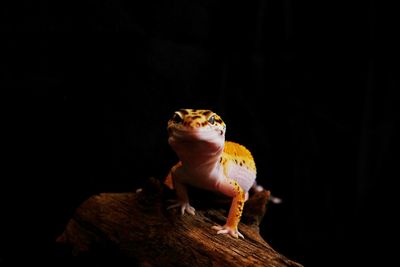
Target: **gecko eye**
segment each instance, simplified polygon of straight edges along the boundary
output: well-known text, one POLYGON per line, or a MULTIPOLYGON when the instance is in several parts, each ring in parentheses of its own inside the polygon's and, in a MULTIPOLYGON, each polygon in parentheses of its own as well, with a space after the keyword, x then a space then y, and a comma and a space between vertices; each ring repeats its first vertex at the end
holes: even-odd
POLYGON ((208 120, 209 123, 213 125, 215 122, 215 116, 213 116, 215 115, 211 116, 208 120))
POLYGON ((177 113, 175 113, 172 118, 172 121, 176 123, 181 123, 183 120, 181 116, 177 113))

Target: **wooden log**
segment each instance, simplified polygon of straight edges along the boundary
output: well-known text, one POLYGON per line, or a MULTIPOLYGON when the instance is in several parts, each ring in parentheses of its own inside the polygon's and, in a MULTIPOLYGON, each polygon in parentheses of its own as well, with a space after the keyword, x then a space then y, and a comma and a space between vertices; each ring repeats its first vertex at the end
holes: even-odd
MULTIPOLYGON (((269 195, 268 191, 259 192, 252 196, 246 203, 242 220, 238 228, 246 239, 238 239, 225 235, 217 235, 211 227, 217 224, 225 224, 227 210, 222 208, 211 209, 207 207, 196 206, 196 215, 180 215, 177 210, 167 210, 167 198, 171 197, 167 189, 160 184, 156 179, 151 179, 141 192, 135 193, 104 193, 90 197, 77 210, 68 223, 65 230, 57 239, 58 243, 71 248, 71 253, 78 257, 82 255, 103 256, 111 251, 116 255, 140 266, 303 266, 274 251, 260 236, 258 225, 264 215, 269 195)), ((209 202, 200 201, 206 206, 209 202)))

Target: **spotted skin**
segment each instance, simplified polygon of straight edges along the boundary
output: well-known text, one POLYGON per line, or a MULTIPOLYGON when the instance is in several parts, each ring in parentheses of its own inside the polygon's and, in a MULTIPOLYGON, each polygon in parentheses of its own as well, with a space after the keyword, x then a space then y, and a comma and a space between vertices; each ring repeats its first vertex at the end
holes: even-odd
POLYGON ((182 214, 186 213, 195 214, 194 208, 190 206, 186 186, 189 185, 205 189, 219 192, 232 198, 232 203, 229 211, 227 220, 225 226, 214 226, 213 229, 217 230, 217 234, 228 234, 234 237, 244 237, 238 230, 238 225, 240 221, 243 210, 244 204, 248 197, 248 191, 255 184, 256 172, 256 168, 254 160, 249 150, 239 144, 225 140, 225 136, 226 126, 221 117, 210 110, 181 109, 176 111, 168 122, 169 142, 172 148, 177 154, 180 160, 177 164, 172 167, 164 182, 170 189, 176 189, 178 199, 176 203, 168 208, 180 207, 182 214))

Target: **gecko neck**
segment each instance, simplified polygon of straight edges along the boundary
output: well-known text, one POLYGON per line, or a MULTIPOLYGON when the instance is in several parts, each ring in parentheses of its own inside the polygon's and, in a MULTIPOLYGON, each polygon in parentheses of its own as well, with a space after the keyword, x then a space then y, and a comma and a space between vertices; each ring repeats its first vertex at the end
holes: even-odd
POLYGON ((217 167, 220 158, 223 152, 224 148, 224 139, 217 143, 213 143, 205 141, 187 141, 177 140, 171 137, 168 141, 178 156, 184 168, 191 171, 200 172, 210 172, 217 167))
POLYGON ((202 171, 209 172, 207 171, 208 169, 211 173, 211 170, 215 168, 218 163, 222 153, 222 149, 221 152, 213 153, 183 153, 185 155, 180 154, 178 155, 184 167, 193 171, 204 172, 202 171))

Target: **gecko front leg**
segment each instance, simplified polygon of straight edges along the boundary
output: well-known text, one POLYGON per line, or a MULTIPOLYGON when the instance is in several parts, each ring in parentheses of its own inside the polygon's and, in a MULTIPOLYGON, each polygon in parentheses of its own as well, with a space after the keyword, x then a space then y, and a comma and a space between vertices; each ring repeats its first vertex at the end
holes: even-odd
POLYGON ((172 177, 173 179, 177 197, 177 203, 174 204, 166 208, 168 209, 166 210, 179 207, 182 215, 186 212, 192 215, 195 215, 195 209, 190 205, 186 187, 185 184, 181 183, 172 172, 172 177))
POLYGON ((238 231, 238 224, 240 220, 242 214, 244 203, 246 199, 246 194, 237 182, 237 181, 228 178, 228 179, 218 185, 218 191, 228 196, 233 197, 232 203, 229 212, 226 224, 223 226, 213 226, 212 229, 217 230, 217 234, 228 234, 236 238, 240 237, 243 238, 245 237, 238 231))

